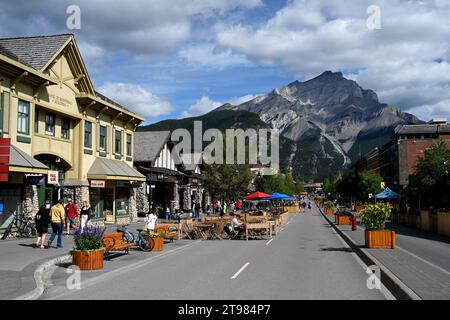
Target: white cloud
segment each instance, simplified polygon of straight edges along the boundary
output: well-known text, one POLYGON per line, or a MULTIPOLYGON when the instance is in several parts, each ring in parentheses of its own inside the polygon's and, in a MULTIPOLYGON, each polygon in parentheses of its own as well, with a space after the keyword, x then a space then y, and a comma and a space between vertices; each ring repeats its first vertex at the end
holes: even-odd
POLYGON ((203 43, 181 49, 179 53, 180 58, 185 61, 194 66, 211 68, 224 69, 229 67, 240 66, 249 64, 249 62, 243 54, 235 54, 229 49, 221 49, 210 43, 203 43))
MULTIPOLYGON (((121 1, 99 0, 79 0, 75 2, 81 9, 81 30, 74 30, 80 38, 87 42, 94 43, 104 49, 116 51, 122 50, 135 57, 145 57, 166 56, 168 52, 177 52, 176 46, 181 42, 190 40, 193 35, 192 26, 195 21, 205 21, 209 19, 218 18, 233 10, 254 8, 261 5, 261 0, 193 0, 189 1, 181 0, 133 0, 121 1)), ((15 0, 13 5, 10 1, 0 0, 1 9, 0 16, 1 26, 0 35, 26 35, 40 33, 52 33, 64 31, 74 32, 66 29, 66 8, 74 2, 70 0, 45 0, 41 1, 15 0)))
POLYGON ((162 115, 166 115, 172 112, 173 108, 170 102, 164 100, 154 95, 139 85, 127 83, 115 83, 109 82, 99 87, 98 91, 113 100, 119 103, 142 116, 148 119, 158 117, 162 115))
POLYGON ((428 110, 425 114, 445 114, 450 119, 450 108, 442 111, 442 103, 450 98, 449 84, 450 80, 449 42, 450 36, 450 2, 441 0, 433 1, 383 0, 376 1, 381 10, 381 30, 369 30, 366 25, 368 15, 365 9, 374 2, 370 0, 343 1, 339 0, 298 0, 289 2, 270 19, 258 27, 240 24, 230 25, 217 24, 217 44, 230 49, 236 54, 241 53, 251 60, 263 65, 274 65, 281 64, 301 77, 309 78, 327 70, 341 71, 350 75, 364 87, 374 89, 385 102, 397 104, 404 109, 418 110, 422 107, 428 110))
POLYGON ((191 117, 201 115, 213 110, 223 104, 220 102, 215 101, 211 100, 208 96, 203 96, 198 100, 179 116, 182 118, 191 117))

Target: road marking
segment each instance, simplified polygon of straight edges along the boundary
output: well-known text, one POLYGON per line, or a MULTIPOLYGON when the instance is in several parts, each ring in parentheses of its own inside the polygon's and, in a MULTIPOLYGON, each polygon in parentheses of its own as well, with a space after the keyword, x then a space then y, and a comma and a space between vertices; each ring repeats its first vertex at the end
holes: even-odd
POLYGON ((265 244, 268 245, 275 239, 272 239, 270 240, 265 244))
POLYGON ((404 252, 421 261, 427 264, 432 267, 433 267, 447 275, 450 275, 450 272, 420 257, 405 249, 398 246, 396 246, 396 248, 404 252))
POLYGON ((233 279, 237 278, 240 273, 251 263, 248 262, 242 266, 231 278, 232 279, 233 279))

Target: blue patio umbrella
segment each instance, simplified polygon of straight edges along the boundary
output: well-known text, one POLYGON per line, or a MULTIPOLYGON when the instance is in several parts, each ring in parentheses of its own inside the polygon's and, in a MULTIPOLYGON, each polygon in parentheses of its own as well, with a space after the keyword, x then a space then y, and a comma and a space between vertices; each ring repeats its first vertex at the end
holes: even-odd
POLYGON ((375 199, 379 200, 386 199, 398 199, 402 198, 402 195, 399 194, 387 187, 380 193, 375 195, 375 199))

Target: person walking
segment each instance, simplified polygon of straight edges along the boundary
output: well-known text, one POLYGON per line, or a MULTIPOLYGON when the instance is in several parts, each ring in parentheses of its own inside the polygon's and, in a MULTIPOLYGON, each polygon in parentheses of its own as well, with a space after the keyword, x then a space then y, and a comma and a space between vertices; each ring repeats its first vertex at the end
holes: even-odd
POLYGON ((69 198, 68 203, 65 208, 66 217, 67 235, 71 234, 70 233, 70 229, 71 227, 74 228, 75 226, 75 222, 77 217, 78 219, 78 210, 75 203, 72 202, 72 199, 70 199, 69 198))
POLYGON ((154 232, 156 224, 157 218, 158 220, 157 215, 152 212, 149 214, 147 214, 145 220, 144 219, 145 225, 145 229, 149 232, 154 232))
POLYGON ((46 205, 42 205, 37 213, 35 217, 35 222, 36 228, 38 235, 35 246, 35 248, 41 247, 39 248, 44 249, 44 244, 46 236, 48 232, 48 226, 50 222, 50 210, 48 209, 46 205))
POLYGON ((52 233, 49 240, 48 244, 48 248, 50 248, 57 234, 58 237, 57 240, 57 249, 62 248, 62 236, 64 227, 65 215, 65 211, 61 201, 62 200, 58 200, 58 201, 55 205, 51 207, 50 212, 50 216, 52 229, 52 233))
POLYGON ((200 217, 200 204, 197 200, 194 205, 195 217, 198 218, 200 217))
POLYGON ((89 201, 83 201, 83 205, 81 209, 80 215, 81 231, 82 233, 83 231, 83 230, 87 224, 91 217, 91 208, 88 202, 89 201))

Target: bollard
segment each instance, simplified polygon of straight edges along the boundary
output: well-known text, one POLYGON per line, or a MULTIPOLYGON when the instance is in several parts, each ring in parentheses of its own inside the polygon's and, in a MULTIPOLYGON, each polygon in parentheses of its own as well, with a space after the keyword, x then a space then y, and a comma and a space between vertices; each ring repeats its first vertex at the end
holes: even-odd
POLYGON ((352 224, 352 231, 356 231, 357 229, 357 224, 356 213, 353 213, 351 218, 352 224))

